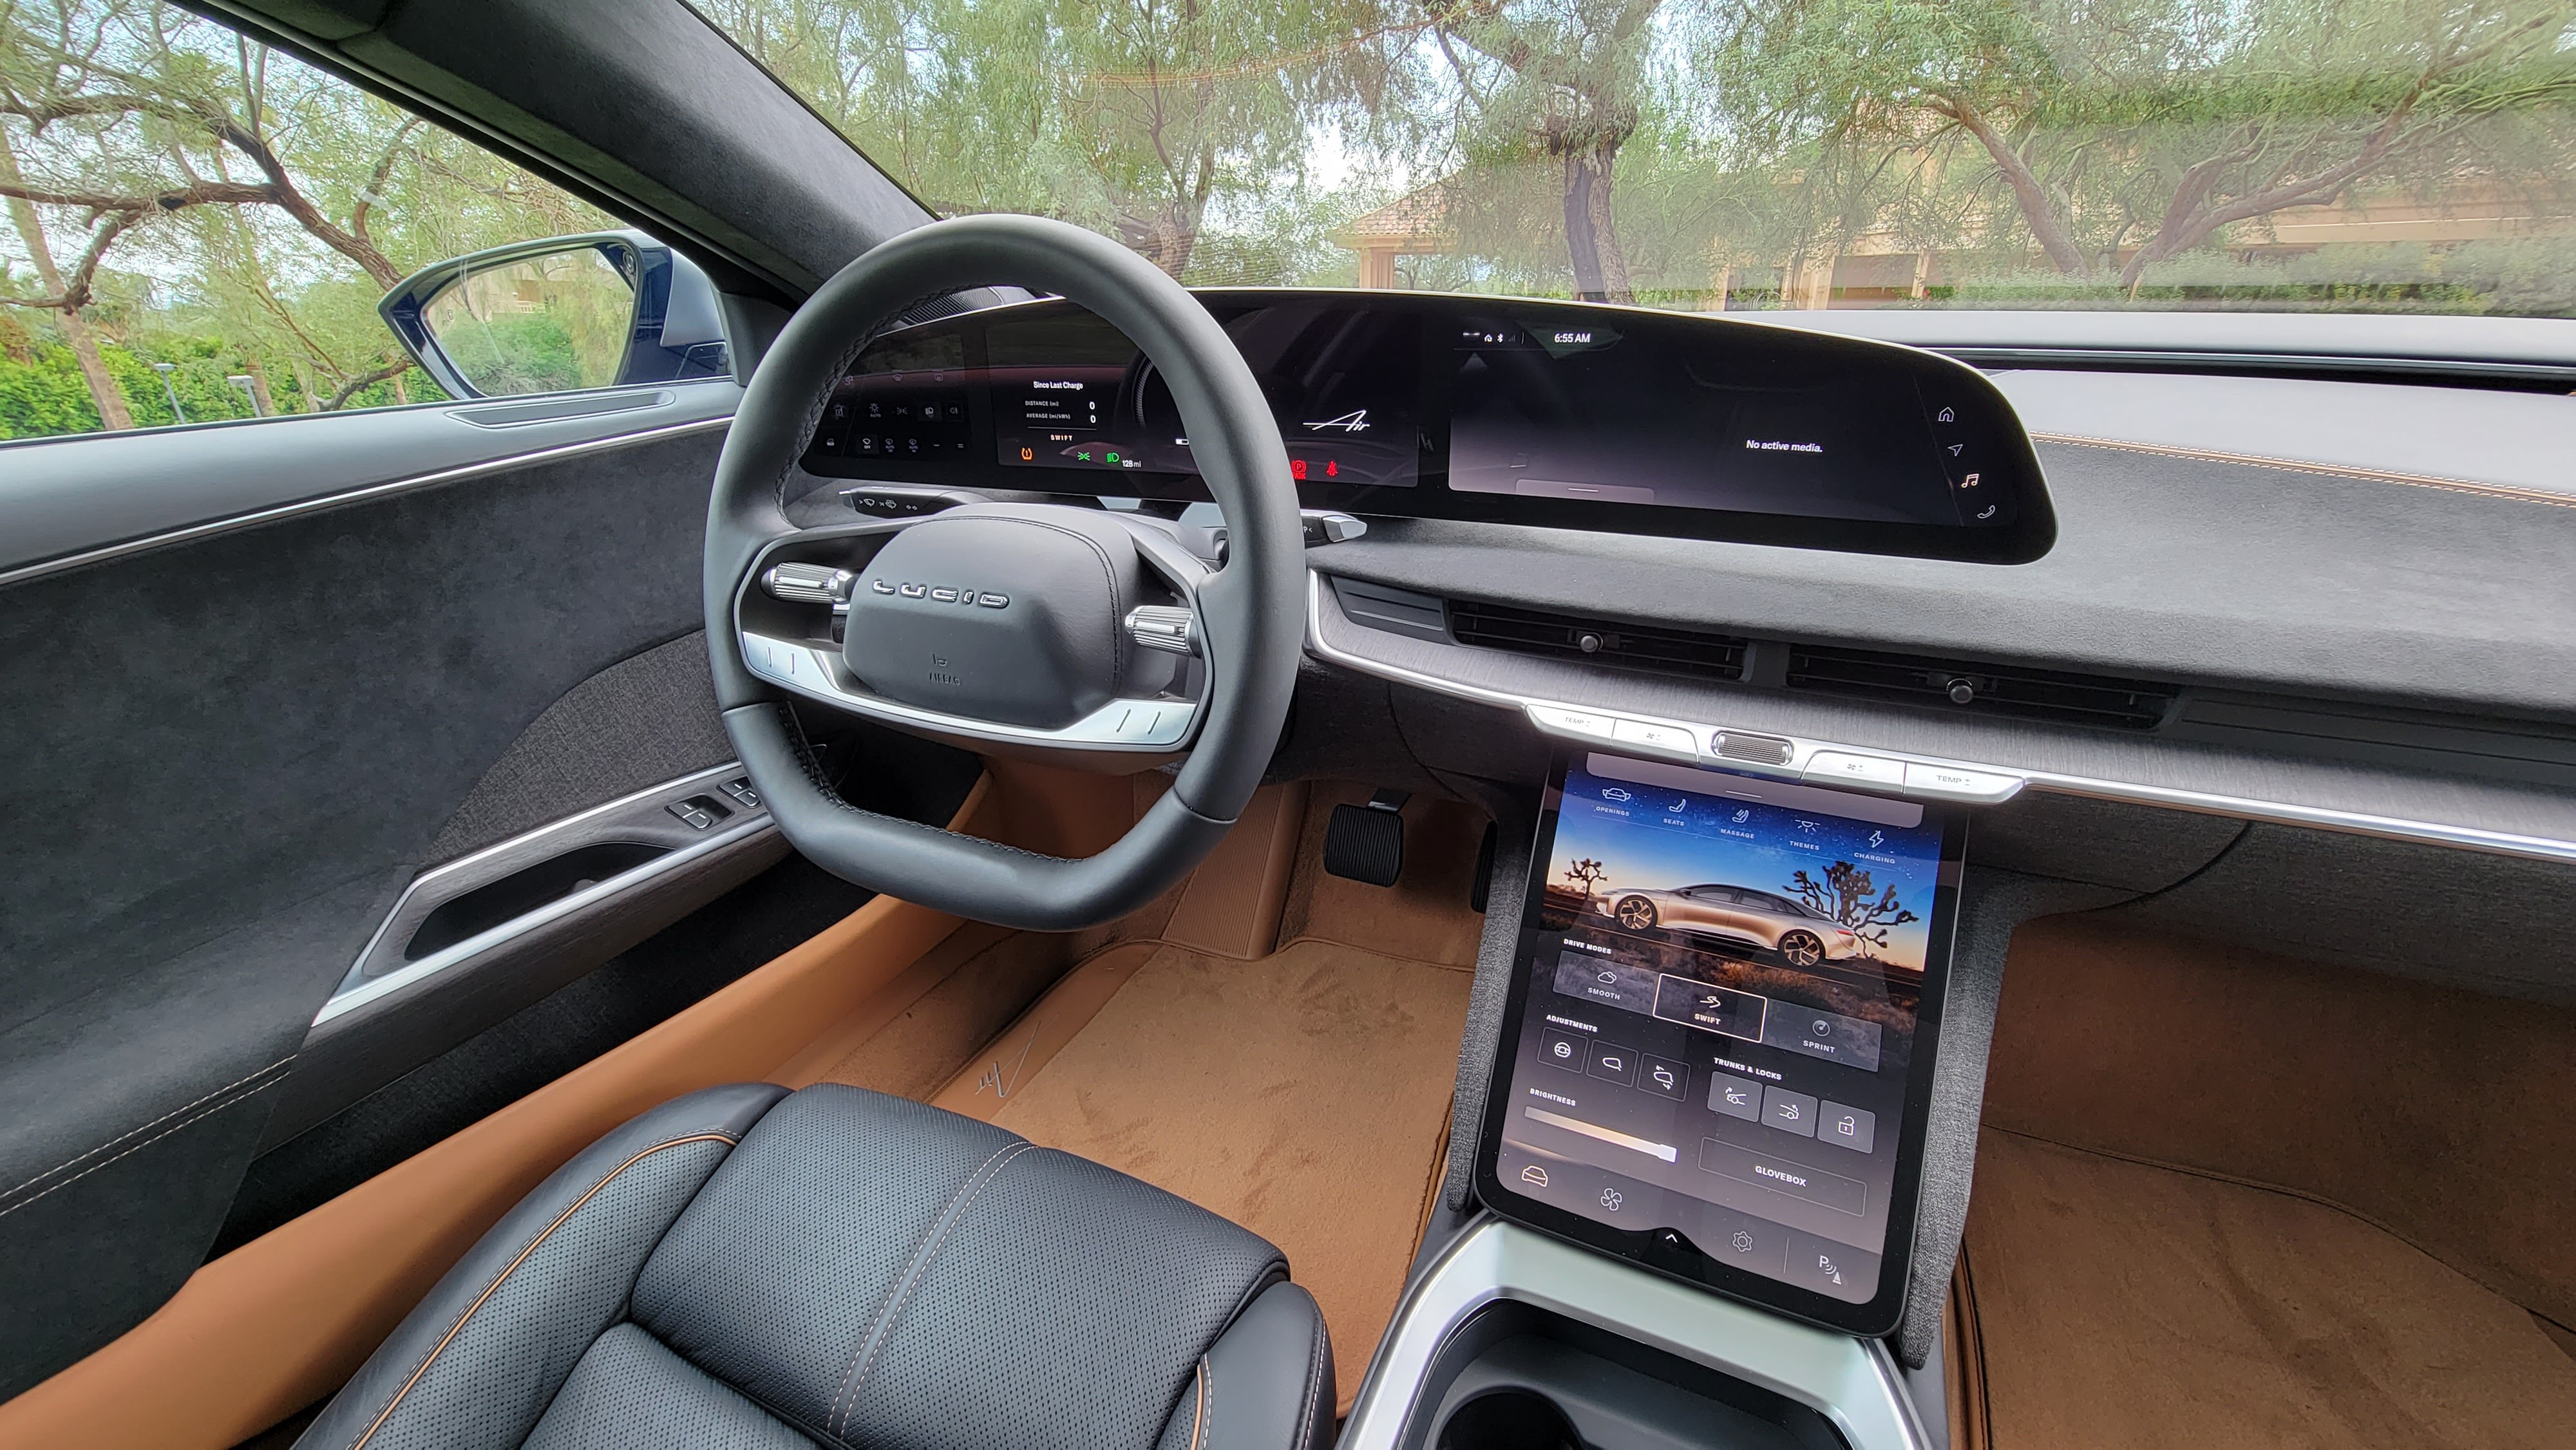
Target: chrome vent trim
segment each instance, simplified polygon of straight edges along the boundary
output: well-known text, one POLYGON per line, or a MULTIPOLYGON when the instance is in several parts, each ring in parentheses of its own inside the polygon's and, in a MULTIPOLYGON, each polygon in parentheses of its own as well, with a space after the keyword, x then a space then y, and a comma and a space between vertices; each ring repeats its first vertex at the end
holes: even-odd
MULTIPOLYGON (((2576 839, 2537 836, 2452 824, 1994 764, 1959 762, 1957 768, 2009 778, 2015 787, 2133 803, 2403 841, 2414 841, 2541 860, 2576 863, 2576 839)), ((1338 649, 1323 637, 1323 579, 1310 569, 1306 641, 1309 653, 1326 662, 1364 674, 1462 699, 1521 712, 1540 728, 1541 713, 1592 710, 1598 707, 1543 700, 1409 668, 1338 649)), ((1795 752, 1804 757, 1868 748, 1796 739, 1795 752)), ((1679 728, 1707 731, 1721 743, 1730 733, 1722 727, 1684 725, 1679 728)), ((1708 764, 1721 763, 1713 747, 1708 764)))
POLYGON ((1593 619, 1468 600, 1450 600, 1448 605, 1450 632, 1460 644, 1688 678, 1734 681, 1742 679, 1749 641, 1740 637, 1593 619))
POLYGON ((2129 731, 2152 731, 2171 718, 2180 693, 2179 686, 2018 666, 1966 662, 1830 645, 1791 644, 1784 683, 1788 689, 1850 698, 2129 731))

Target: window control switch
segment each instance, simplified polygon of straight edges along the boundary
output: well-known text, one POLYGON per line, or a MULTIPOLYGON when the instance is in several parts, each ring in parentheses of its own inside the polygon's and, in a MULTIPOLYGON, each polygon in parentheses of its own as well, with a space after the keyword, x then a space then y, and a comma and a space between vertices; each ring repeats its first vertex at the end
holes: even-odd
POLYGON ((748 809, 758 810, 761 806, 761 799, 757 791, 746 778, 739 778, 725 783, 721 788, 724 793, 748 809))
POLYGON ((729 815, 730 811, 710 797, 698 796, 670 804, 666 810, 695 830, 706 830, 729 815))

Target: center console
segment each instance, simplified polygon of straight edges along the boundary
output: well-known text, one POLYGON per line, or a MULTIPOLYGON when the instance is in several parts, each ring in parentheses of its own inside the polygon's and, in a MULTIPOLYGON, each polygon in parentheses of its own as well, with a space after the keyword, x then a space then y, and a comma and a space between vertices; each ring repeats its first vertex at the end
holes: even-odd
POLYGON ((1508 941, 1510 961, 1471 1175, 1481 1214, 1421 1270, 1349 1422, 1344 1446, 1436 1450, 1621 1450, 1682 1445, 1916 1447, 1933 1444, 1886 1343, 1905 1311, 1925 1169, 1927 1127, 1961 895, 1965 809, 1572 746, 1556 755, 1537 823, 1516 927, 1488 926, 1488 974, 1508 941))

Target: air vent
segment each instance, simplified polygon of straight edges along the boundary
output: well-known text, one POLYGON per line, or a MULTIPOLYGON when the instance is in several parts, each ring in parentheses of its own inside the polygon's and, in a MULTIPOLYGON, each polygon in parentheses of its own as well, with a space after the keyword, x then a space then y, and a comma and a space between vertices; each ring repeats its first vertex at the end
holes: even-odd
POLYGON ((1462 644, 1573 660, 1635 670, 1708 679, 1735 680, 1742 677, 1746 641, 1738 637, 1618 624, 1469 601, 1453 601, 1448 609, 1452 634, 1462 644))
POLYGON ((1835 695, 2135 731, 2155 730, 2169 716, 2178 692, 2175 686, 2018 667, 1954 662, 1836 647, 1793 645, 1784 682, 1790 688, 1835 695))

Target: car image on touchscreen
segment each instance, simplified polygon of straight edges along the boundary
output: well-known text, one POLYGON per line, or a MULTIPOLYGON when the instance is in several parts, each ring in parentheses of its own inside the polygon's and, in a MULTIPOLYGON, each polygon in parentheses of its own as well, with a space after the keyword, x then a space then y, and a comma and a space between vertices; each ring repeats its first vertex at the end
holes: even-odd
POLYGON ((1494 1171, 1507 1190, 1614 1229, 1675 1232, 1710 1260, 1857 1306, 1879 1296, 1904 1120, 1943 879, 1944 825, 1920 804, 1591 753, 1570 760, 1553 798, 1553 828, 1522 932, 1523 1005, 1494 1171))

